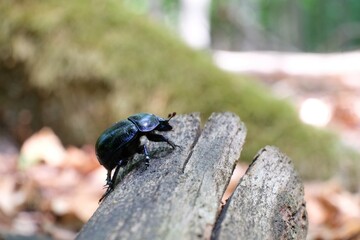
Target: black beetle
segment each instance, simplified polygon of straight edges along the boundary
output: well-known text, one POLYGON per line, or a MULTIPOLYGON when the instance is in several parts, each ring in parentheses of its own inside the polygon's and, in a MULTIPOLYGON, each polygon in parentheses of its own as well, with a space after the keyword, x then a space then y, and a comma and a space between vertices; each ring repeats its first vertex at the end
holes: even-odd
POLYGON ((172 130, 172 126, 169 124, 169 120, 177 114, 175 112, 168 115, 168 119, 164 119, 153 114, 145 113, 141 113, 133 115, 124 120, 118 122, 103 132, 97 140, 95 147, 97 157, 101 165, 103 165, 107 170, 107 174, 106 183, 107 189, 106 191, 99 201, 100 202, 113 190, 115 182, 119 169, 127 164, 129 158, 136 153, 144 153, 146 160, 146 164, 148 165, 150 159, 146 145, 141 145, 140 137, 145 136, 148 140, 156 142, 166 142, 174 149, 177 145, 172 142, 162 135, 156 133, 155 131, 168 131, 172 130), (112 170, 116 168, 113 176, 111 176, 112 170))

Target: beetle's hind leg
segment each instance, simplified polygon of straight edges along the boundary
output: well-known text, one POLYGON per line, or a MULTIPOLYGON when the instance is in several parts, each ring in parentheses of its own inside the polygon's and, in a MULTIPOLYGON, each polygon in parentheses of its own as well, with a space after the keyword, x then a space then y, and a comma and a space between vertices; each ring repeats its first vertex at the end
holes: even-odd
POLYGON ((102 196, 99 200, 99 203, 109 195, 114 189, 115 180, 118 170, 121 167, 118 165, 115 170, 114 174, 111 178, 111 174, 112 170, 108 170, 105 187, 106 189, 105 193, 102 196))
POLYGON ((112 170, 108 170, 107 172, 106 185, 105 183, 104 187, 108 187, 112 185, 111 176, 111 174, 112 170))
POLYGON ((99 203, 109 195, 114 189, 115 184, 117 176, 119 172, 120 168, 121 167, 127 164, 122 160, 120 160, 117 165, 115 169, 114 173, 111 177, 111 174, 112 170, 108 170, 107 174, 106 183, 105 187, 107 188, 106 191, 101 198, 100 197, 99 203))
POLYGON ((106 191, 99 200, 99 203, 103 201, 102 200, 106 198, 113 190, 113 187, 108 186, 107 190, 106 191))

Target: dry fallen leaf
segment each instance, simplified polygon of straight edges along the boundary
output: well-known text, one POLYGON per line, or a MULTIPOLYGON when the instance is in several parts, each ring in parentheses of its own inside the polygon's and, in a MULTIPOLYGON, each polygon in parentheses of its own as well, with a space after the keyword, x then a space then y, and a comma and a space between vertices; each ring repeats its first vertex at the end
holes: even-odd
POLYGON ((73 146, 71 146, 66 149, 66 153, 64 161, 63 167, 70 168, 74 168, 82 173, 86 174, 99 167, 99 164, 96 158, 95 151, 93 147, 92 148, 88 146, 81 149, 77 148, 73 146))
POLYGON ((50 128, 45 127, 25 141, 21 149, 20 154, 20 163, 21 167, 27 167, 37 163, 37 162, 42 161, 49 165, 55 166, 59 166, 63 163, 66 152, 60 140, 54 133, 50 128))
POLYGON ((306 183, 305 186, 305 196, 309 222, 309 230, 308 239, 360 239, 360 194, 352 194, 344 189, 341 185, 334 181, 330 181, 328 182, 306 183))

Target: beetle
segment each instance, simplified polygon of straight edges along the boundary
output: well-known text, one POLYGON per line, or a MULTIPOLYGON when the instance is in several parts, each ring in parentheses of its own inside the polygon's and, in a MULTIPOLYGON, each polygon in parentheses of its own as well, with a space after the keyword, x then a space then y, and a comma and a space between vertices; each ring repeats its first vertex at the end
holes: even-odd
POLYGON ((100 164, 104 166, 107 171, 107 175, 105 187, 107 187, 106 191, 100 199, 99 203, 113 191, 116 178, 120 168, 126 166, 130 157, 131 157, 137 153, 144 153, 147 167, 149 163, 150 158, 146 144, 141 145, 141 137, 144 136, 149 140, 155 142, 167 142, 174 150, 177 145, 164 136, 155 132, 160 132, 171 131, 173 127, 168 123, 176 114, 176 112, 169 114, 167 119, 164 119, 153 114, 147 113, 138 113, 116 123, 104 131, 97 140, 95 147, 96 155, 100 164), (113 175, 112 174, 113 168, 115 171, 113 175))

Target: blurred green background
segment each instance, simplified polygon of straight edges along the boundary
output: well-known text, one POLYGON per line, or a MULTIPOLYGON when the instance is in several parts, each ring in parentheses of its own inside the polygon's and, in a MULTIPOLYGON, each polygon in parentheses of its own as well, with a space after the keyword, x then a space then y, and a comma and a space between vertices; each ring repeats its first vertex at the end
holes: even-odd
MULTIPOLYGON (((70 144, 81 145, 95 142, 99 134, 112 123, 137 112, 150 112, 162 116, 174 111, 180 114, 200 111, 204 120, 213 112, 232 111, 239 115, 248 128, 248 135, 241 160, 250 162, 258 150, 266 145, 276 145, 293 159, 298 170, 304 178, 326 178, 350 169, 357 169, 358 155, 342 145, 334 134, 302 124, 299 120, 295 109, 288 103, 275 97, 265 86, 253 79, 225 73, 214 66, 208 52, 192 50, 181 41, 175 32, 180 6, 179 1, 142 1, 84 0, 61 2, 53 0, 41 1, 11 1, 3 0, 0 4, 0 112, 1 132, 14 139, 19 145, 34 132, 45 126, 50 126, 66 145, 70 144), (158 17, 154 17, 154 12, 159 12, 158 17)), ((359 32, 350 31, 360 17, 360 1, 321 0, 225 1, 213 0, 211 6, 211 47, 232 50, 249 50, 249 42, 253 42, 252 49, 311 51, 328 51, 353 49, 359 46, 359 32), (345 39, 334 37, 338 31, 347 31, 352 34, 345 39), (234 13, 241 7, 250 11, 244 15, 234 13), (246 29, 254 33, 257 40, 245 36, 246 29)))
POLYGON ((286 0, 274 0, 270 1, 266 0, 243 1, 231 0, 213 0, 211 17, 212 23, 213 35, 219 39, 225 38, 223 32, 233 33, 222 46, 231 49, 244 49, 244 36, 253 35, 251 47, 255 45, 257 49, 269 50, 319 52, 328 52, 350 50, 355 50, 359 48, 360 42, 360 2, 356 0, 300 0, 296 1, 286 0))

